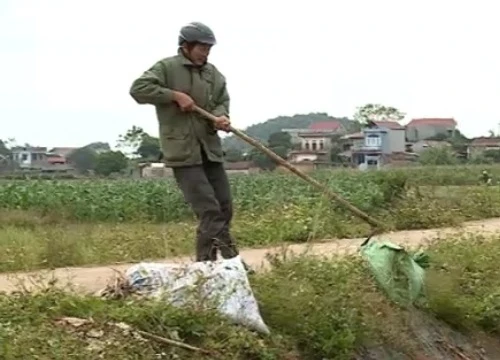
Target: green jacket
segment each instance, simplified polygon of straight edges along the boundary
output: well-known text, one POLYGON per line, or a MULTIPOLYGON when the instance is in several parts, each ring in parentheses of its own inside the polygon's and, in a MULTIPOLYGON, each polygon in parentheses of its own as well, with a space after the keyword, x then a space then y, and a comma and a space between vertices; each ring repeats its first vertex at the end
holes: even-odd
POLYGON ((191 96, 197 105, 218 116, 224 115, 229 117, 229 109, 230 99, 227 91, 225 78, 214 65, 208 63, 199 69, 179 51, 178 55, 160 60, 133 82, 130 90, 130 94, 138 104, 151 104, 155 106, 159 125, 160 140, 165 164, 170 167, 197 165, 202 163, 200 145, 204 149, 210 161, 223 162, 223 154, 220 137, 211 123, 196 113, 182 112, 173 101, 173 90, 183 92, 191 96))

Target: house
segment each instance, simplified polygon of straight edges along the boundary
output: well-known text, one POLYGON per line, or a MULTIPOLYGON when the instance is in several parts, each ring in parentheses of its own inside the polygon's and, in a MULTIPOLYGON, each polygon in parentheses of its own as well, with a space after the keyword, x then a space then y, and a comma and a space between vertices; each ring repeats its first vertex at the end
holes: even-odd
POLYGON ((364 142, 357 142, 357 146, 352 146, 350 150, 352 164, 361 169, 368 168, 379 168, 387 164, 391 163, 391 159, 400 158, 405 152, 405 128, 396 122, 390 121, 369 121, 367 125, 363 130, 364 142))
MULTIPOLYGON (((145 162, 138 164, 138 172, 134 176, 141 178, 163 178, 173 176, 173 172, 171 168, 165 166, 165 164, 161 162, 145 162)), ((227 174, 249 174, 254 173, 260 170, 250 162, 243 161, 241 162, 228 162, 224 164, 227 174)))
POLYGON ((412 119, 406 126, 406 137, 408 141, 412 142, 416 142, 420 140, 425 140, 440 135, 446 135, 453 136, 457 126, 457 121, 453 118, 420 118, 418 119, 412 119))
POLYGON ((229 174, 250 174, 259 172, 260 170, 258 167, 254 166, 252 162, 248 161, 241 161, 239 162, 226 162, 224 163, 224 167, 228 175, 229 174))
POLYGON ((42 166, 47 165, 47 147, 16 146, 11 149, 11 155, 13 162, 17 164, 20 168, 24 169, 28 169, 39 168, 42 166))
POLYGON ((298 163, 304 161, 308 161, 312 162, 320 160, 323 160, 328 157, 331 146, 331 139, 322 133, 306 133, 299 133, 300 145, 300 149, 291 151, 288 156, 288 159, 292 162, 298 163))
POLYGON ((450 143, 446 141, 428 140, 420 140, 410 145, 412 146, 411 147, 411 151, 415 153, 419 154, 424 151, 431 148, 438 148, 451 147, 450 143))
POLYGON ((479 137, 471 140, 467 150, 468 155, 477 154, 489 150, 500 150, 500 137, 479 137))
POLYGON ((64 164, 68 164, 68 156, 76 150, 79 148, 71 147, 55 147, 50 150, 47 154, 47 162, 52 165, 56 165, 57 164, 61 165, 64 164))
POLYGON ((312 124, 306 129, 282 129, 282 132, 286 132, 290 134, 291 138, 292 144, 301 144, 303 140, 300 134, 309 133, 320 133, 324 134, 333 135, 345 134, 346 130, 340 121, 336 120, 332 118, 332 120, 316 122, 312 124))
POLYGON ((362 147, 364 143, 365 136, 363 132, 356 132, 358 133, 347 134, 340 138, 340 145, 342 152, 339 154, 345 158, 352 159, 352 149, 358 149, 362 147))
POLYGON ((340 122, 336 120, 313 123, 308 129, 307 129, 297 133, 298 140, 295 142, 300 145, 300 149, 291 151, 289 154, 289 159, 291 162, 298 163, 304 161, 309 161, 313 162, 318 161, 325 161, 329 158, 330 150, 332 146, 332 137, 338 135, 345 133, 345 129, 340 122))
POLYGON ((151 179, 156 178, 163 178, 172 176, 173 172, 171 168, 167 168, 164 163, 160 162, 146 162, 138 164, 138 177, 143 178, 151 179))

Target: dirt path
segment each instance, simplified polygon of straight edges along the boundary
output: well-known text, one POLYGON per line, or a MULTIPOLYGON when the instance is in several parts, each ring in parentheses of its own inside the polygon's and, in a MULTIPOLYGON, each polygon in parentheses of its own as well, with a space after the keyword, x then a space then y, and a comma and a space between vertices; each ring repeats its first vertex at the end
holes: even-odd
MULTIPOLYGON (((122 272, 133 264, 121 264, 96 267, 81 267, 63 268, 52 270, 47 270, 25 273, 18 273, 0 274, 0 292, 12 292, 20 282, 28 287, 32 287, 34 283, 45 283, 56 279, 59 286, 65 286, 69 284, 79 291, 94 292, 103 288, 109 280, 115 276, 116 270, 122 272)), ((500 218, 491 219, 466 223, 460 227, 423 230, 402 231, 385 234, 383 238, 403 246, 416 247, 446 235, 470 232, 486 234, 500 232, 500 218)), ((363 239, 342 239, 318 243, 290 245, 285 249, 292 253, 301 253, 305 251, 310 255, 319 256, 326 256, 334 254, 343 254, 356 252, 363 239)), ((241 255, 254 269, 259 270, 265 269, 267 264, 266 254, 283 252, 283 247, 261 249, 250 249, 242 251, 241 255)), ((157 260, 161 262, 182 262, 191 261, 191 258, 181 258, 157 260)))

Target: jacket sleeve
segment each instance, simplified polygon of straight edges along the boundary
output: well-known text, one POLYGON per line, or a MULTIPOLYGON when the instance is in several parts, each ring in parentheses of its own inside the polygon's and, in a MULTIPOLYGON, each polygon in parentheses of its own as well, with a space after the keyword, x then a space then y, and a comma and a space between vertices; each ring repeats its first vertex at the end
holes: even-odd
POLYGON ((218 116, 224 116, 229 117, 230 99, 230 97, 227 88, 225 79, 223 77, 223 84, 220 92, 216 100, 215 105, 215 109, 212 111, 213 115, 218 116))
POLYGON ((140 77, 133 82, 129 92, 132 97, 137 103, 141 104, 164 105, 173 102, 173 91, 167 87, 167 84, 165 64, 161 61, 159 61, 148 70, 143 73, 140 77))

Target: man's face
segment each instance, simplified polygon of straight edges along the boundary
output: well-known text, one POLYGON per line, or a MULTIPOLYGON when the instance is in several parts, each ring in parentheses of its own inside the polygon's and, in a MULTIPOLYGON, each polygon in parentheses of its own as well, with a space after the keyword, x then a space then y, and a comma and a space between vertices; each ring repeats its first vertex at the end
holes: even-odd
POLYGON ((207 61, 210 53, 211 47, 211 45, 197 43, 191 46, 187 49, 186 49, 190 59, 195 65, 200 66, 204 65, 207 61))

